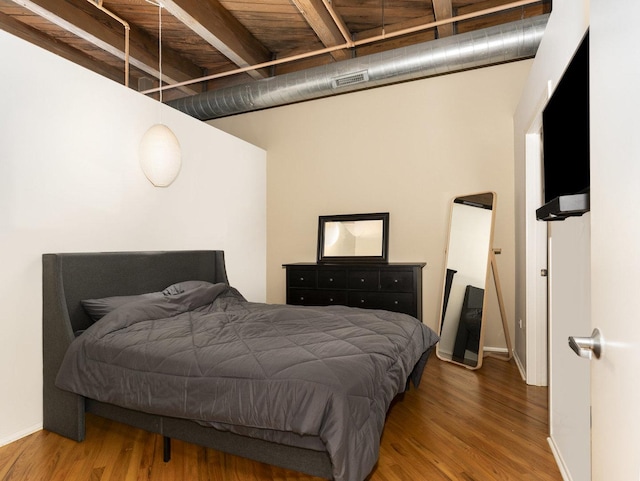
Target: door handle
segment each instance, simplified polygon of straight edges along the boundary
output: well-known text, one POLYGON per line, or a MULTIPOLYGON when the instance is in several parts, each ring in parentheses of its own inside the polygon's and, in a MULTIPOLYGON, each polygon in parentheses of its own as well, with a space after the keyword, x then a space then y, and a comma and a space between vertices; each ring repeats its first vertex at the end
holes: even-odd
POLYGON ((579 356, 591 360, 594 355, 598 360, 602 354, 604 340, 598 328, 595 328, 592 333, 591 337, 576 337, 570 336, 568 339, 569 347, 579 356))

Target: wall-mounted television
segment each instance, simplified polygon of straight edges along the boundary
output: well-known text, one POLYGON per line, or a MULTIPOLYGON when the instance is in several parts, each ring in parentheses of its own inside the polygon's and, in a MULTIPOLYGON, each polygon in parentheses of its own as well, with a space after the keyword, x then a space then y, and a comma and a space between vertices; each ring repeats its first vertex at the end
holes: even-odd
POLYGON ((539 220, 562 220, 567 217, 581 215, 589 210, 590 165, 589 124, 589 36, 587 32, 543 111, 542 121, 543 169, 543 188, 545 204, 536 211, 539 220))

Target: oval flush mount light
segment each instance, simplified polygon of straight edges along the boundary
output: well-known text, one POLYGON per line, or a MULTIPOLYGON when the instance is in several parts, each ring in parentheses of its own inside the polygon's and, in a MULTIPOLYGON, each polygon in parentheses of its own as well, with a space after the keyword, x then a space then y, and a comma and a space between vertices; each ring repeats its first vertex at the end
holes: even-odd
POLYGON ((139 151, 141 168, 149 181, 156 187, 164 187, 168 186, 176 179, 181 167, 181 149, 177 138, 173 132, 164 124, 156 124, 147 130, 141 141, 139 151))

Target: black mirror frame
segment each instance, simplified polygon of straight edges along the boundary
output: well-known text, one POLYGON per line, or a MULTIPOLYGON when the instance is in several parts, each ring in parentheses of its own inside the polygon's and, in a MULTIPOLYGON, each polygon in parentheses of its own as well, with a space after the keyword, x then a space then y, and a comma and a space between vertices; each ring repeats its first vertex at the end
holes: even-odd
POLYGON ((346 262, 388 263, 389 225, 389 212, 384 213, 351 214, 335 215, 319 216, 318 232, 317 263, 323 263, 346 262), (325 225, 329 222, 344 222, 363 221, 366 220, 381 220, 383 224, 382 232, 381 247, 381 256, 328 256, 324 254, 325 225))

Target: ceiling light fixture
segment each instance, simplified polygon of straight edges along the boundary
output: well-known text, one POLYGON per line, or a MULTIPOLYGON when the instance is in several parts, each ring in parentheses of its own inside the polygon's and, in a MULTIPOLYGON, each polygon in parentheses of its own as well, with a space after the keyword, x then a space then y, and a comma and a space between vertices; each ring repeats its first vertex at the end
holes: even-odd
POLYGON ((176 179, 181 167, 181 149, 177 138, 170 128, 162 123, 162 93, 163 89, 162 62, 162 4, 147 1, 159 7, 159 102, 160 122, 149 128, 142 138, 139 149, 139 155, 140 165, 146 177, 155 187, 167 187, 176 179))

